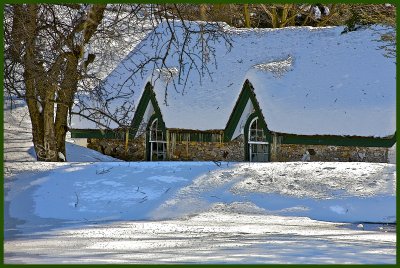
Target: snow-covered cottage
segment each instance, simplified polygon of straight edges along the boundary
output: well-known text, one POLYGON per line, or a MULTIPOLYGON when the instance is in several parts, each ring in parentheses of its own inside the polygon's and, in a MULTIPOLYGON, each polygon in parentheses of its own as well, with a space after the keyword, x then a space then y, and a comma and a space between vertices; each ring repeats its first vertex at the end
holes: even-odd
MULTIPOLYGON (((187 42, 189 52, 182 57, 180 46, 172 46, 165 66, 170 68, 157 68, 157 63, 138 75, 133 75, 134 69, 149 55, 155 55, 154 36, 161 37, 167 25, 162 23, 128 55, 105 80, 104 86, 108 91, 126 95, 130 92, 134 107, 126 108, 114 97, 115 103, 93 103, 98 106, 105 105, 108 110, 125 111, 123 120, 131 121, 128 135, 102 130, 98 126, 107 124, 112 128, 113 124, 100 117, 97 125, 77 116, 72 117, 71 130, 72 138, 88 138, 88 146, 114 156, 131 160, 201 160, 256 161, 359 161, 388 162, 388 149, 395 144, 396 118, 396 70, 395 59, 387 55, 381 36, 390 29, 378 26, 347 32, 341 27, 312 28, 306 27, 275 29, 238 29, 224 26, 224 34, 232 45, 230 49, 222 36, 207 39, 207 33, 196 33, 187 42), (179 75, 180 61, 191 62, 185 56, 196 55, 197 67, 206 62, 207 69, 192 70, 186 67, 184 77, 179 75), (198 43, 206 39, 210 47, 206 56, 198 43)), ((185 35, 176 21, 176 40, 183 40, 185 35)), ((191 27, 198 29, 203 25, 192 21, 191 27)))

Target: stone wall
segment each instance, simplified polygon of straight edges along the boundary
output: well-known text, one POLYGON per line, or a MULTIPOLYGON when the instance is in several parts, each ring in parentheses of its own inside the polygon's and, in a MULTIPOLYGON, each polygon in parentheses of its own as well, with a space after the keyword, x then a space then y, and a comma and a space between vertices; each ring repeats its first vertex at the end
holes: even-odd
POLYGON ((197 142, 191 141, 169 142, 168 147, 168 155, 170 160, 179 160, 202 161, 235 161, 239 162, 244 161, 244 144, 243 137, 239 136, 238 138, 232 141, 228 142, 197 142))
MULTIPOLYGON (((167 152, 168 160, 183 161, 244 161, 244 144, 243 137, 242 136, 230 142, 206 142, 184 141, 175 142, 169 141, 167 147, 168 153, 167 152)), ((96 139, 92 138, 88 139, 88 145, 87 147, 116 158, 129 161, 146 161, 145 135, 143 135, 133 140, 129 141, 127 152, 125 149, 125 143, 123 140, 107 139, 96 139)))
MULTIPOLYGON (((349 162, 353 161, 362 162, 377 162, 388 163, 388 149, 379 147, 361 147, 339 146, 317 145, 279 144, 272 144, 270 157, 272 162, 301 161, 306 151, 310 151, 310 161, 332 161, 349 162)), ((235 161, 239 162, 244 161, 245 157, 244 152, 244 143, 243 134, 234 140, 229 142, 206 142, 184 141, 169 141, 167 147, 168 152, 167 154, 168 160, 177 161, 235 161)), ((127 152, 125 149, 125 143, 123 140, 103 139, 88 139, 88 148, 96 150, 104 154, 120 159, 130 161, 145 161, 146 157, 145 134, 129 142, 127 152)))
POLYGON ((144 161, 146 156, 145 153, 145 134, 129 141, 127 151, 125 147, 125 140, 107 139, 102 139, 88 138, 87 145, 88 148, 93 149, 102 153, 116 158, 128 161, 144 161))
POLYGON ((276 146, 276 150, 271 152, 271 161, 279 161, 283 162, 288 161, 300 161, 307 150, 310 154, 310 161, 327 161, 350 162, 377 162, 388 163, 388 149, 379 147, 360 147, 340 146, 318 145, 309 145, 287 144, 281 144, 276 146))

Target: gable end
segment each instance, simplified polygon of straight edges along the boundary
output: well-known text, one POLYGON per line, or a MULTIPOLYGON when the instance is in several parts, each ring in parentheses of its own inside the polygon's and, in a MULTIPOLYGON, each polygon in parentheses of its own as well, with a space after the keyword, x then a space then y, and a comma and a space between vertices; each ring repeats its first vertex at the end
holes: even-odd
POLYGON ((147 83, 145 87, 145 89, 140 100, 133 119, 131 124, 130 133, 130 137, 135 137, 140 127, 140 123, 141 123, 147 107, 150 102, 153 105, 154 113, 164 124, 164 119, 163 121, 161 111, 160 109, 153 90, 153 85, 152 87, 151 83, 147 83))
POLYGON ((233 135, 247 104, 249 100, 250 100, 255 110, 255 114, 256 112, 260 119, 261 118, 263 122, 266 122, 263 115, 261 111, 254 92, 252 84, 247 79, 244 83, 242 90, 234 107, 224 131, 224 141, 229 141, 232 139, 233 135))

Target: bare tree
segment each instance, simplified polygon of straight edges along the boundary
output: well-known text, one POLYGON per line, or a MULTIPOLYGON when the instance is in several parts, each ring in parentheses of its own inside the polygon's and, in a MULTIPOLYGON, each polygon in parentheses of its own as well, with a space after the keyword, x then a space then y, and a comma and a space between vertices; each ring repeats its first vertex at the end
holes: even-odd
POLYGON ((55 6, 31 4, 27 5, 9 5, 5 6, 5 88, 26 99, 32 124, 33 141, 38 160, 58 161, 65 157, 65 138, 67 130, 67 117, 69 108, 71 107, 82 67, 88 64, 88 61, 83 62, 84 49, 96 31, 98 26, 103 19, 105 5, 77 5, 55 6))
POLYGON ((33 142, 38 161, 65 161, 65 139, 68 128, 68 116, 76 99, 93 98, 98 105, 87 105, 84 101, 76 113, 96 122, 99 116, 107 118, 122 127, 129 127, 129 123, 116 116, 134 111, 129 94, 118 94, 119 92, 107 92, 101 85, 101 81, 110 69, 110 61, 120 60, 124 53, 118 55, 118 44, 126 53, 128 44, 137 42, 160 23, 164 21, 166 33, 154 33, 149 36, 158 51, 153 55, 144 57, 131 72, 132 77, 143 72, 145 66, 151 64, 153 71, 164 69, 169 70, 168 60, 172 47, 180 47, 173 53, 181 58, 179 69, 179 83, 185 83, 185 77, 193 70, 207 74, 207 63, 211 57, 210 40, 224 35, 220 25, 213 23, 207 23, 198 28, 193 28, 184 21, 177 6, 173 5, 175 15, 171 14, 166 5, 128 5, 76 4, 54 5, 48 4, 16 4, 4 6, 5 21, 4 26, 5 59, 4 64, 4 76, 5 94, 16 96, 26 99, 32 124, 33 142), (117 111, 109 110, 107 104, 112 98, 124 98, 124 105, 117 111), (202 52, 200 56, 191 49, 193 36, 203 36, 196 41, 202 52), (173 25, 175 21, 170 17, 182 20, 180 34, 183 38, 176 38, 177 27, 173 25))
MULTIPOLYGON (((278 28, 292 26, 314 26, 318 27, 322 26, 343 25, 349 20, 357 14, 360 21, 365 24, 371 23, 386 24, 393 26, 396 24, 396 9, 394 5, 390 4, 341 4, 337 3, 331 4, 303 4, 288 3, 284 4, 209 4, 195 5, 179 4, 179 9, 186 19, 194 20, 223 21, 235 27, 278 28)), ((175 11, 171 8, 170 12, 174 14, 175 11)), ((173 8, 173 5, 168 6, 173 8)))

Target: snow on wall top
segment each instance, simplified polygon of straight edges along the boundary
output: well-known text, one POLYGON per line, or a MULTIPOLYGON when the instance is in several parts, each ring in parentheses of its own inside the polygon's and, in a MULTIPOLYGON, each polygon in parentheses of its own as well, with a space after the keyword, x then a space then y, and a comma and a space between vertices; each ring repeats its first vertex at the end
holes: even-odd
MULTIPOLYGON (((105 88, 109 91, 134 92, 132 100, 136 108, 146 82, 151 81, 167 128, 178 128, 203 130, 216 129, 224 129, 246 79, 252 83, 258 101, 270 131, 303 135, 347 135, 385 137, 395 134, 395 112, 396 70, 395 59, 384 56, 385 51, 381 49, 380 34, 388 29, 379 26, 342 34, 343 27, 314 28, 310 27, 292 27, 280 29, 238 29, 225 26, 224 32, 232 43, 230 51, 223 37, 210 38, 210 49, 201 53, 201 42, 209 35, 196 33, 187 41, 189 53, 197 64, 201 67, 201 61, 207 61, 207 70, 192 68, 187 77, 177 74, 181 54, 178 46, 172 46, 166 64, 172 72, 164 72, 167 76, 162 79, 159 74, 164 70, 159 62, 154 62, 139 73, 132 75, 137 66, 149 56, 159 56, 155 50, 154 36, 168 40, 169 36, 163 32, 168 25, 164 23, 159 26, 129 54, 105 80, 105 88)), ((182 44, 185 36, 180 23, 174 22, 176 39, 182 44)), ((73 118, 72 128, 81 128, 77 118, 73 118)), ((192 29, 198 29, 200 24, 193 22, 189 24, 192 29)), ((121 108, 121 102, 116 101, 109 106, 121 108)), ((183 63, 190 62, 189 58, 183 55, 183 63)), ((129 121, 133 118, 134 108, 129 115, 129 121)), ((185 68, 186 75, 190 68, 185 68)), ((89 128, 87 124, 82 128, 89 128)))

